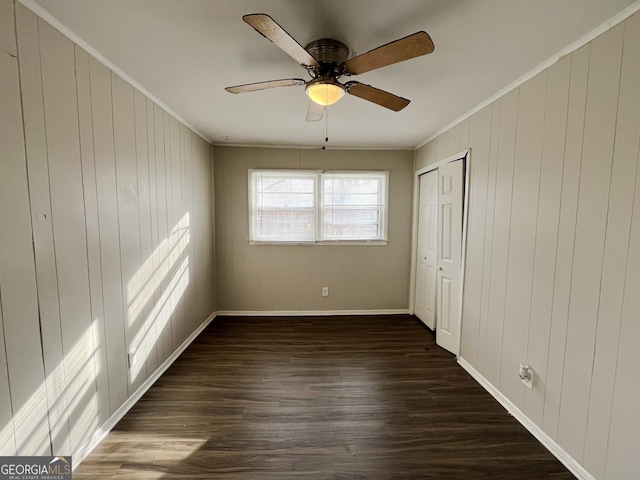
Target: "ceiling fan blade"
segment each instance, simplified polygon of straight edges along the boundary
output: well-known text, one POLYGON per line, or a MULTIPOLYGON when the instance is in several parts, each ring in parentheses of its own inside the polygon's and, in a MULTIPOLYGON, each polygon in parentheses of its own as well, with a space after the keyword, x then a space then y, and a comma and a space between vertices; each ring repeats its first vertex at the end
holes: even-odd
POLYGON ((394 111, 399 111, 406 107, 410 102, 409 100, 365 84, 353 81, 345 84, 348 93, 350 94, 377 104, 394 111))
POLYGON ((264 14, 250 14, 243 16, 243 20, 266 38, 272 42, 300 64, 304 66, 319 66, 314 57, 276 22, 268 15, 264 14))
POLYGON ((227 87, 224 89, 227 91, 235 94, 267 89, 281 87, 300 85, 304 85, 306 82, 302 79, 284 79, 253 83, 227 87))
POLYGON ((311 122, 320 121, 323 117, 326 107, 318 104, 310 99, 310 102, 307 114, 306 121, 311 122))
POLYGON ((427 54, 434 52, 434 45, 428 34, 424 30, 414 34, 379 47, 366 53, 362 54, 344 62, 344 66, 348 72, 355 75, 364 73, 379 68, 427 54))

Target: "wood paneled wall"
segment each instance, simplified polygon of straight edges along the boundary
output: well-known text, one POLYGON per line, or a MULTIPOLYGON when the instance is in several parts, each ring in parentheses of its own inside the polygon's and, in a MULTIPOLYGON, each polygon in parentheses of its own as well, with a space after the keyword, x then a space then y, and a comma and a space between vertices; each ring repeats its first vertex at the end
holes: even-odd
POLYGON ((636 407, 640 392, 640 377, 636 371, 640 361, 640 171, 638 167, 640 135, 640 13, 630 18, 431 141, 416 152, 416 169, 470 147, 471 153, 469 230, 463 312, 461 356, 596 478, 621 480, 640 478, 637 450, 640 440, 640 412, 636 407), (533 390, 525 388, 518 377, 518 365, 526 361, 537 374, 533 390))
POLYGON ((75 454, 87 444, 95 432, 215 309, 212 188, 212 149, 209 144, 22 5, 0 0, 0 141, 1 149, 0 174, 0 455, 75 454), (133 348, 137 349, 138 364, 129 367, 126 354, 133 348))
POLYGON ((227 147, 215 146, 216 227, 218 310, 226 312, 287 311, 292 312, 349 311, 408 311, 413 151, 305 150, 293 149, 227 147), (332 170, 389 170, 389 245, 248 245, 248 170, 252 168, 274 168, 332 170), (322 286, 329 286, 329 297, 321 297, 322 286))

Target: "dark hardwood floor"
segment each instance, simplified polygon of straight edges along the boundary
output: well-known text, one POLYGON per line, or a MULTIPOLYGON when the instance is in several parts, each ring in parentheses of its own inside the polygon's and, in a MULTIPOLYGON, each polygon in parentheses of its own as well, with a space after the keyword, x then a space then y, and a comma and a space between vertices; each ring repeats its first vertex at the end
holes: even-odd
POLYGON ((571 479, 575 478, 455 362, 454 356, 436 346, 433 334, 411 315, 392 316, 304 317, 217 317, 123 419, 74 474, 74 480, 105 479, 342 479, 571 479))

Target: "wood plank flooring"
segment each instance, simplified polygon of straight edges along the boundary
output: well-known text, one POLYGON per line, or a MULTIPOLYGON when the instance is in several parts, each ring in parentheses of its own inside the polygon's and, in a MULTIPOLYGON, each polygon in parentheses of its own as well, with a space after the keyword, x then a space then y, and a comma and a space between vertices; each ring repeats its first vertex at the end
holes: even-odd
POLYGON ((411 315, 392 316, 302 317, 217 317, 123 419, 74 474, 74 480, 135 479, 243 479, 407 479, 571 479, 575 478, 455 362, 454 356, 436 346, 433 334, 411 315))

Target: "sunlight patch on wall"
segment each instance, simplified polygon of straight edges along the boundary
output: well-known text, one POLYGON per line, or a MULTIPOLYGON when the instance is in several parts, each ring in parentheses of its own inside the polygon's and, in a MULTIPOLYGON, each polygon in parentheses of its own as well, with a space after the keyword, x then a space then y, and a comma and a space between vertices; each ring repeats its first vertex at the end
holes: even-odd
POLYGON ((6 425, 4 425, 0 431, 0 452, 4 455, 12 456, 16 454, 16 450, 13 419, 9 419, 6 425))
POLYGON ((50 446, 48 442, 49 433, 47 428, 49 427, 46 412, 42 410, 42 405, 46 405, 46 391, 44 383, 38 387, 25 404, 21 406, 17 412, 14 411, 14 426, 16 433, 16 438, 18 455, 40 454, 45 455, 50 452, 50 446))
POLYGON ((176 307, 186 290, 189 283, 189 257, 185 257, 167 287, 163 292, 154 307, 151 313, 144 322, 150 326, 146 330, 140 330, 134 338, 132 344, 137 346, 137 353, 138 359, 136 364, 131 366, 130 371, 130 382, 134 382, 143 369, 152 346, 156 344, 176 307))
POLYGON ((128 318, 129 326, 131 326, 153 296, 155 291, 177 262, 188 245, 190 240, 189 221, 189 213, 187 212, 172 230, 169 237, 164 239, 127 284, 128 318))
MULTIPOLYGON (((72 446, 74 450, 81 444, 81 440, 89 432, 93 432, 98 426, 98 411, 96 389, 96 379, 97 373, 95 369, 94 357, 98 353, 94 347, 92 329, 88 327, 77 341, 69 354, 65 356, 64 364, 66 380, 66 392, 68 404, 68 415, 71 432, 72 446)), ((63 452, 54 452, 55 455, 63 452)))
MULTIPOLYGON (((89 327, 73 345, 62 361, 47 376, 46 380, 14 414, 13 421, 3 426, 0 432, 0 445, 4 449, 12 437, 15 428, 17 440, 17 454, 22 455, 50 455, 49 430, 51 422, 51 436, 54 446, 70 442, 71 448, 76 448, 89 438, 98 426, 98 412, 95 380, 96 374, 94 359, 96 351, 93 347, 92 332, 89 327), (48 419, 47 412, 42 409, 43 404, 47 404, 50 415, 48 419)), ((67 454, 71 452, 52 452, 56 454, 67 454)))

